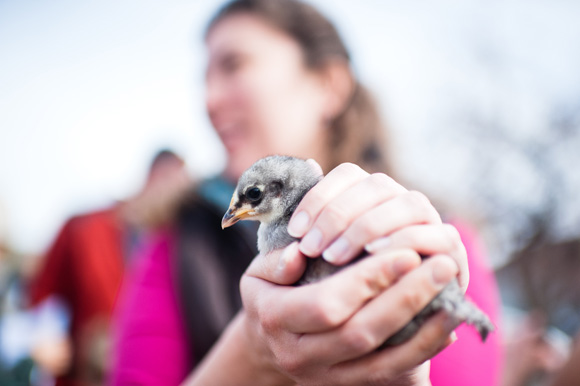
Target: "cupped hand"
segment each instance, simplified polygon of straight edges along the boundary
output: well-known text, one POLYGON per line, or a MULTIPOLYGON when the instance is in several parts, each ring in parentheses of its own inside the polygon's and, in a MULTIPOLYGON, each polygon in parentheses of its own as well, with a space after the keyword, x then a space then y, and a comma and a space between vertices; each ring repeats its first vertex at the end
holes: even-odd
POLYGON ((299 248, 302 253, 310 257, 323 256, 327 261, 339 265, 345 264, 361 253, 365 249, 370 253, 401 248, 409 248, 423 255, 445 254, 453 259, 459 267, 458 281, 463 290, 467 289, 469 278, 467 254, 456 229, 451 225, 442 223, 441 217, 425 195, 416 191, 409 191, 385 174, 380 173, 370 174, 353 164, 345 163, 335 168, 307 193, 295 211, 287 229, 293 237, 301 238, 299 248))
POLYGON ((265 349, 262 360, 302 385, 350 385, 354 384, 417 385, 429 385, 428 374, 422 364, 453 341, 450 334, 457 325, 442 312, 428 321, 413 338, 404 344, 377 351, 378 347, 411 319, 448 283, 458 274, 457 266, 449 256, 437 255, 422 263, 419 254, 409 249, 379 250, 372 258, 364 259, 317 283, 296 287, 284 285, 295 282, 303 272, 306 258, 295 243, 285 249, 256 257, 241 280, 241 291, 244 304, 246 329, 252 343, 265 349))

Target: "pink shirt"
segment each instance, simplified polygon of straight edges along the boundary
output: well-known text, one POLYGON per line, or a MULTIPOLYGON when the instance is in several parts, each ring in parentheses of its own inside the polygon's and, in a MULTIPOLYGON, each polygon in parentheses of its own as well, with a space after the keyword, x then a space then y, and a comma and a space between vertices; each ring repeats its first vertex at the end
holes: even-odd
POLYGON ((467 228, 457 223, 452 223, 459 230, 463 242, 467 250, 469 258, 470 281, 466 295, 488 314, 497 329, 489 335, 485 343, 481 342, 479 335, 473 327, 462 324, 456 330, 458 340, 431 360, 431 374, 430 378, 433 386, 491 386, 499 384, 501 367, 503 356, 501 341, 499 313, 500 301, 498 289, 493 272, 487 265, 480 245, 478 245, 475 235, 467 228))
MULTIPOLYGON (((115 354, 111 385, 177 385, 183 381, 190 370, 191 352, 187 346, 188 341, 176 296, 170 262, 173 239, 165 232, 158 239, 126 285, 118 306, 115 354)), ((462 325, 456 330, 459 340, 431 360, 431 379, 433 386, 492 386, 498 384, 502 356, 499 332, 491 333, 486 343, 481 342, 475 330, 469 326, 462 325)), ((458 226, 469 255, 470 273, 470 283, 467 295, 479 305, 491 318, 498 327, 499 299, 497 287, 492 271, 486 267, 483 257, 473 235, 464 228, 458 226)))
POLYGON ((162 232, 155 240, 131 272, 127 274, 118 302, 115 315, 113 371, 108 382, 112 385, 178 385, 184 380, 190 370, 191 362, 187 336, 174 285, 175 281, 171 270, 170 259, 173 242, 169 232, 162 232))

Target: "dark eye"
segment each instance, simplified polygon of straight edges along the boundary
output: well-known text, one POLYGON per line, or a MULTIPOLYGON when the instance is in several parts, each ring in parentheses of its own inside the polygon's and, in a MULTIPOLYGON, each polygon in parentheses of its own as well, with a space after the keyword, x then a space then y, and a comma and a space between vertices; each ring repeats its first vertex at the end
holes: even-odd
POLYGON ((246 191, 246 196, 249 200, 254 201, 255 201, 259 200, 262 196, 262 192, 259 188, 255 187, 251 188, 246 191))
POLYGON ((227 74, 233 74, 240 69, 243 63, 243 58, 240 54, 234 53, 229 53, 228 55, 224 56, 220 63, 221 69, 227 74))

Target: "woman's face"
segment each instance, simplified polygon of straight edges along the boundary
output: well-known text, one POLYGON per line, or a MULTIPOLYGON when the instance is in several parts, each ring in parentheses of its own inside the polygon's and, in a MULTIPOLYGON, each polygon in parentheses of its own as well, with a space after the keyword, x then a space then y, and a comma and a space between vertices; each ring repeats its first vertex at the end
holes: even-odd
POLYGON ((256 160, 265 156, 275 154, 291 155, 306 158, 311 157, 323 162, 325 148, 324 106, 325 100, 324 89, 321 77, 304 66, 303 57, 300 47, 295 40, 256 17, 248 14, 228 16, 213 27, 207 39, 209 61, 206 77, 206 101, 209 117, 228 154, 226 176, 235 179, 256 160))

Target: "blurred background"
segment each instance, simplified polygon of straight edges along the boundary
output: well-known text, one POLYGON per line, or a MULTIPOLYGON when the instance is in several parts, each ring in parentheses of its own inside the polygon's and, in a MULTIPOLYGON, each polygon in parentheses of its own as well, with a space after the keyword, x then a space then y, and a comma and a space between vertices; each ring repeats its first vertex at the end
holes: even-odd
MULTIPOLYGON (((502 289, 508 325, 519 327, 532 310, 548 332, 545 336, 563 353, 580 326, 580 193, 580 2, 568 0, 456 1, 382 1, 310 0, 336 23, 352 54, 356 73, 377 97, 389 126, 393 155, 406 185, 422 190, 450 214, 457 214, 477 225, 502 289)), ((205 114, 203 85, 206 59, 202 35, 207 21, 222 1, 33 1, 21 2, 0 0, 0 249, 26 271, 31 268, 50 245, 65 220, 75 214, 105 206, 136 193, 145 179, 152 156, 161 148, 172 148, 186 161, 189 175, 199 179, 222 170, 225 154, 205 114)), ((57 327, 66 329, 66 310, 58 310, 57 327)))

